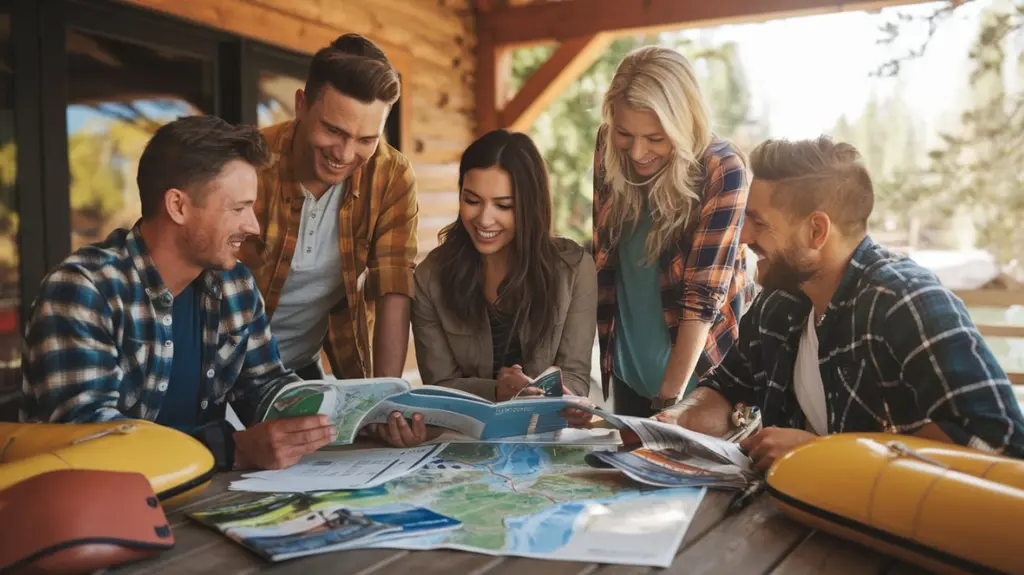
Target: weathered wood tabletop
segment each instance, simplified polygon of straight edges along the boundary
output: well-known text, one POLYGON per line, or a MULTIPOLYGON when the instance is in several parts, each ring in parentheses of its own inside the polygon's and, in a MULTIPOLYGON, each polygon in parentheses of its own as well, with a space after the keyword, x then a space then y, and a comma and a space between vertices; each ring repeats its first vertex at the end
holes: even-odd
POLYGON ((212 530, 184 516, 188 512, 264 496, 260 494, 228 491, 227 486, 241 474, 237 473, 219 474, 202 495, 166 512, 176 539, 174 548, 153 559, 124 566, 107 572, 118 575, 139 574, 203 574, 230 575, 259 572, 311 575, 328 574, 481 574, 496 575, 505 573, 615 575, 650 573, 721 574, 804 574, 835 573, 893 575, 918 575, 926 572, 863 547, 805 527, 783 516, 767 497, 763 496, 738 513, 727 516, 726 509, 732 494, 713 490, 708 492, 678 551, 672 566, 666 569, 491 556, 459 551, 411 551, 376 549, 335 552, 273 564, 264 560, 212 530))

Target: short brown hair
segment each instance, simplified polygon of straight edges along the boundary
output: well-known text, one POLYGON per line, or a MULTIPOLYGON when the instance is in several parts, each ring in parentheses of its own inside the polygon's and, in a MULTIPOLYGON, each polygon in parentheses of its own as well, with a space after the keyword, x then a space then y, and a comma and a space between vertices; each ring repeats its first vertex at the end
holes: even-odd
POLYGON ((772 139, 762 142, 751 152, 750 163, 754 178, 773 183, 772 205, 798 217, 805 217, 815 210, 822 210, 846 233, 860 233, 866 231, 868 219, 873 209, 874 195, 872 179, 857 149, 848 143, 836 142, 824 135, 815 139, 792 141, 781 139, 772 139))
POLYGON ((400 78, 382 50, 371 41, 359 34, 345 34, 336 39, 332 44, 318 51, 311 61, 304 90, 310 105, 318 99, 325 85, 329 84, 343 94, 365 103, 371 103, 377 99, 393 106, 400 96, 401 88, 400 78))
POLYGON ((244 125, 235 126, 216 116, 186 116, 173 121, 159 128, 147 144, 139 161, 137 176, 142 216, 148 219, 160 213, 166 191, 170 189, 179 189, 187 192, 193 201, 200 205, 205 198, 206 184, 218 176, 226 164, 234 160, 243 160, 258 169, 269 163, 270 156, 266 140, 256 127, 244 125))

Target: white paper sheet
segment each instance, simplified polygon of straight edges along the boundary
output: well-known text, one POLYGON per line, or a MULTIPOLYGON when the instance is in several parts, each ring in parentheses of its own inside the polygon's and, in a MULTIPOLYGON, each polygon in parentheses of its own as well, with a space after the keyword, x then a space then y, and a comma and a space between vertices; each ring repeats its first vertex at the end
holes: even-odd
POLYGON ((431 461, 445 448, 447 444, 431 444, 405 449, 386 448, 337 451, 319 451, 304 458, 302 462, 283 470, 260 471, 244 474, 241 480, 232 482, 228 489, 236 491, 269 492, 301 492, 360 489, 374 487, 417 470, 431 461))

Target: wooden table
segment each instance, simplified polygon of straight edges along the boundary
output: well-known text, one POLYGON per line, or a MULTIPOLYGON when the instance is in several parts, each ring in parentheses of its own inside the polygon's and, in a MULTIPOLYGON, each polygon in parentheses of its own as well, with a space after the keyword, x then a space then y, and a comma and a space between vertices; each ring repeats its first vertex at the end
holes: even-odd
POLYGON ((835 573, 891 575, 918 575, 928 572, 882 555, 867 548, 805 527, 783 516, 765 495, 731 517, 724 513, 732 494, 712 490, 707 493, 670 567, 666 569, 645 567, 542 560, 514 557, 496 557, 460 551, 413 551, 374 549, 335 552, 273 564, 265 561, 219 534, 185 517, 185 512, 266 496, 262 494, 227 491, 227 486, 241 474, 236 472, 218 475, 210 487, 197 498, 167 512, 176 540, 174 548, 153 559, 128 565, 108 572, 118 575, 139 574, 199 574, 232 575, 259 572, 301 575, 337 574, 374 575, 414 573, 418 575, 471 575, 528 574, 630 575, 644 573, 727 574, 804 574, 835 573))

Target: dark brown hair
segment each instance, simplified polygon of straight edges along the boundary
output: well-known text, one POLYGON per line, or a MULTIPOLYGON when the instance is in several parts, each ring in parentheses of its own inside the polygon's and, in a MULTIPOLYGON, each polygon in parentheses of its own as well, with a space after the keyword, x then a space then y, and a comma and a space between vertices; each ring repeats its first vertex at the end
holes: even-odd
POLYGON ((773 183, 772 205, 796 217, 802 218, 817 210, 824 211, 842 231, 852 234, 863 233, 873 208, 874 195, 872 179, 857 149, 848 143, 836 143, 826 135, 816 139, 792 141, 781 139, 765 140, 751 152, 750 163, 754 178, 773 183))
POLYGON ((137 178, 143 218, 150 218, 160 213, 166 191, 173 188, 186 191, 194 202, 201 205, 205 197, 206 184, 218 176, 226 164, 234 160, 243 160, 258 169, 266 165, 270 158, 266 140, 256 127, 245 125, 235 126, 216 116, 186 116, 173 121, 159 128, 147 144, 139 161, 137 178))
MULTIPOLYGON (((499 287, 496 305, 503 313, 515 318, 515 331, 525 324, 529 328, 522 341, 523 349, 535 345, 552 330, 558 305, 557 268, 561 263, 552 234, 552 206, 548 177, 544 161, 531 139, 525 134, 496 130, 484 135, 471 144, 462 155, 459 171, 460 204, 464 178, 470 170, 497 167, 508 173, 511 181, 515 224, 515 234, 510 246, 508 274, 499 287)), ((474 325, 487 314, 481 257, 461 219, 457 218, 440 232, 439 262, 442 273, 442 302, 463 321, 474 325)))
POLYGON ((324 86, 328 84, 343 94, 365 103, 371 103, 377 99, 393 106, 400 96, 401 88, 400 78, 390 63, 383 51, 367 38, 357 34, 345 34, 336 39, 332 44, 318 51, 311 61, 304 90, 309 104, 312 105, 320 96, 324 86))

